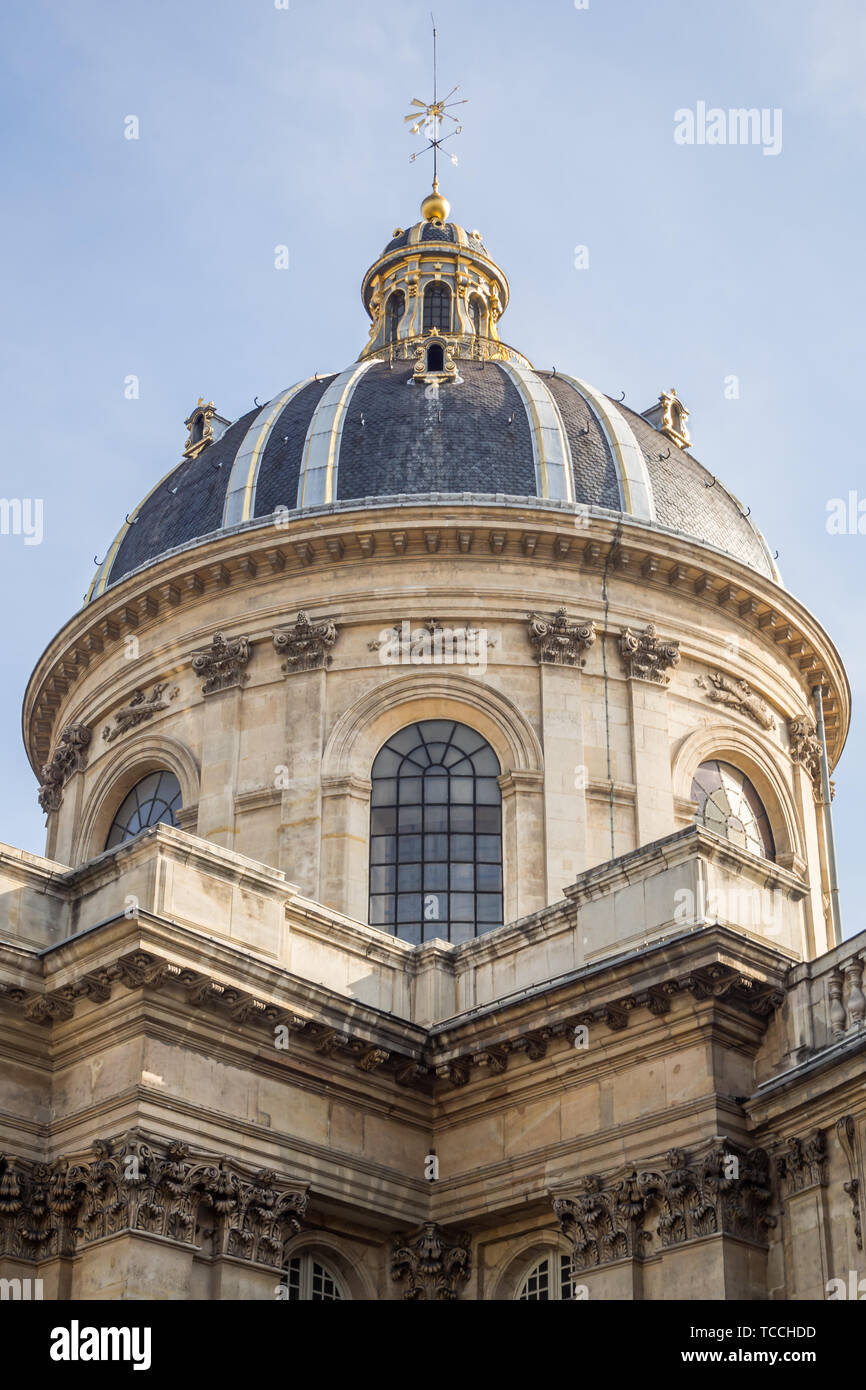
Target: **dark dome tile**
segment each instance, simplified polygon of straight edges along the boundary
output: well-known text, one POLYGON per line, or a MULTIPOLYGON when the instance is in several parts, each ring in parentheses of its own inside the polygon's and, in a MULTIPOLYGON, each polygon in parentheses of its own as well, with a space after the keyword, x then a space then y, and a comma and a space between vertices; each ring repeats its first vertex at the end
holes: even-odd
POLYGON ((233 461, 249 426, 259 412, 255 408, 233 424, 220 439, 204 448, 196 459, 184 459, 142 505, 135 523, 129 527, 120 545, 107 582, 113 583, 160 554, 219 529, 222 525, 225 497, 233 461))
POLYGON ((332 375, 309 383, 284 408, 273 427, 260 464, 254 501, 253 516, 258 517, 269 515, 278 506, 284 506, 292 510, 296 509, 298 482, 305 441, 310 422, 322 396, 333 379, 332 375))
POLYGON ((433 398, 424 384, 411 384, 411 364, 377 364, 361 377, 352 395, 343 428, 338 473, 338 500, 407 494, 479 492, 535 496, 535 476, 530 428, 520 395, 506 374, 493 363, 484 364, 462 360, 457 364, 463 383, 443 385, 433 398))

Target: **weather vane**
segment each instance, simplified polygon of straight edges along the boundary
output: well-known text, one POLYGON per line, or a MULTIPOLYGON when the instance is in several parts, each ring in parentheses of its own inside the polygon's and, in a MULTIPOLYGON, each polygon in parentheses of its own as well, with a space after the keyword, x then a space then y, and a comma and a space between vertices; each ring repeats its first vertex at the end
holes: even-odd
MULTIPOLYGON (((462 127, 455 116, 451 114, 451 108, 466 103, 466 99, 451 100, 460 87, 456 86, 443 98, 438 98, 437 35, 432 14, 433 28, 433 100, 429 104, 416 98, 410 104, 417 109, 404 118, 405 122, 411 123, 411 134, 416 135, 423 131, 429 142, 422 150, 417 151, 410 156, 410 162, 414 162, 418 156, 432 149, 433 153, 433 189, 438 192, 438 156, 441 146, 449 139, 461 133, 462 127), (455 128, 443 136, 442 130, 445 119, 453 122, 455 128)), ((451 153, 449 157, 452 164, 457 165, 457 156, 451 153)))

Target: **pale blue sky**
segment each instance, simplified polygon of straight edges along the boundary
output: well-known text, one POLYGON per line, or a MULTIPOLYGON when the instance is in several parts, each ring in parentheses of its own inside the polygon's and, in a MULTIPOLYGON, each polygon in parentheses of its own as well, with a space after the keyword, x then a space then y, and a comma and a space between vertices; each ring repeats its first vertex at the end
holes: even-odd
MULTIPOLYGON (((410 224, 429 181, 400 118, 429 87, 429 0, 291 0, 287 11, 266 0, 5 2, 0 17, 4 201, 0 384, 5 440, 0 495, 44 497, 44 543, 0 535, 0 581, 4 598, 0 839, 40 853, 44 824, 20 736, 20 702, 30 670, 47 641, 77 607, 120 521, 180 455, 184 418, 200 393, 231 419, 313 371, 338 371, 356 357, 367 336, 358 290, 362 273, 397 225, 410 224), (274 270, 274 245, 289 245, 291 269, 274 270), (124 116, 140 118, 140 140, 123 139, 124 116), (140 376, 140 400, 124 399, 124 377, 140 376)), ((861 433, 864 371, 863 152, 866 129, 866 5, 860 0, 657 0, 593 0, 581 11, 569 0, 437 0, 441 79, 468 97, 457 170, 447 166, 442 182, 459 222, 479 229, 512 281, 512 301, 501 332, 540 366, 558 365, 643 409, 674 384, 691 410, 695 454, 753 510, 792 590, 823 621, 845 658, 855 694, 855 726, 837 773, 836 815, 846 935, 856 931, 866 875, 856 789, 866 762, 866 732, 856 696, 864 676, 864 537, 827 535, 827 500, 865 487, 861 433), (767 158, 758 147, 682 147, 673 142, 674 111, 697 105, 782 109, 782 153, 767 158), (589 270, 574 270, 575 245, 589 246, 589 270), (740 400, 724 399, 727 375, 739 376, 740 400)))

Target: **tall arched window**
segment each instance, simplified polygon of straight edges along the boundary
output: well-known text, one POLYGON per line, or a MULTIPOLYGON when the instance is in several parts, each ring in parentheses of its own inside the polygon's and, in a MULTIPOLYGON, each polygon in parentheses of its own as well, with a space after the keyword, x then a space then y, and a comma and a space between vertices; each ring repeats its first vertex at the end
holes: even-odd
POLYGON ((288 1262, 281 1288, 282 1297, 287 1301, 341 1301, 346 1297, 337 1276, 312 1253, 303 1253, 291 1258, 288 1262))
POLYGON ((451 292, 449 287, 442 282, 436 281, 427 285, 424 294, 423 330, 432 329, 442 331, 450 331, 451 323, 451 292))
POLYGON ((386 332, 385 339, 388 344, 397 340, 399 324, 404 312, 405 302, 405 297, 403 292, 399 290, 394 292, 389 296, 386 307, 386 332))
POLYGON ((193 443, 199 442, 203 439, 205 418, 203 414, 199 413, 194 417, 191 430, 190 439, 193 443))
POLYGON ((377 755, 372 770, 369 921, 414 944, 437 937, 456 942, 464 941, 503 924, 500 767, 494 751, 480 735, 467 726, 450 720, 427 720, 409 726, 390 738, 377 755))
POLYGON ((696 822, 726 838, 741 848, 775 861, 775 845, 767 813, 752 782, 737 768, 723 761, 714 760, 702 763, 697 769, 692 783, 691 796, 698 806, 696 822))
POLYGON ((473 331, 476 336, 480 336, 483 334, 485 310, 485 306, 481 297, 477 295, 473 295, 470 300, 469 307, 473 325, 473 331))
POLYGON ((150 774, 137 783, 123 800, 114 817, 107 838, 105 848, 109 849, 130 838, 145 828, 162 822, 177 826, 176 812, 180 810, 182 802, 180 785, 175 774, 169 771, 158 771, 150 774))
POLYGON ((574 1301, 574 1289, 571 1257, 557 1252, 552 1252, 529 1270, 520 1284, 516 1297, 520 1301, 551 1301, 555 1300, 574 1301))

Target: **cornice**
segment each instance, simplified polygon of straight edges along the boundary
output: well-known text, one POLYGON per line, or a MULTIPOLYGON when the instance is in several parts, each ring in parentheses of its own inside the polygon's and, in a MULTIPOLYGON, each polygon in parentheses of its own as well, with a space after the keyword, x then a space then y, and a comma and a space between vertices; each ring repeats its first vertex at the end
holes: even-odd
POLYGON ((850 690, 841 660, 833 644, 808 610, 776 583, 723 553, 685 536, 603 513, 592 513, 577 530, 572 508, 524 499, 467 497, 438 499, 432 513, 428 499, 416 497, 332 507, 300 515, 281 526, 256 521, 171 553, 126 577, 76 614, 45 649, 29 682, 23 709, 24 739, 35 772, 46 762, 59 734, 57 714, 64 705, 63 724, 76 720, 68 695, 84 672, 129 633, 144 634, 181 605, 202 611, 198 630, 207 631, 206 612, 212 595, 264 583, 275 575, 285 578, 320 573, 331 585, 341 570, 381 564, 416 566, 419 555, 441 555, 453 566, 483 563, 486 551, 509 554, 512 565, 539 563, 561 574, 581 572, 600 581, 617 535, 611 574, 648 592, 672 590, 728 615, 781 652, 799 685, 805 710, 814 684, 824 686, 827 729, 833 765, 842 751, 850 713, 850 690), (467 527, 477 537, 468 553, 464 550, 467 527))
POLYGON ((201 933, 142 913, 138 919, 120 918, 41 952, 44 976, 40 984, 0 984, 0 1003, 18 1010, 30 1023, 65 1025, 83 1000, 98 1007, 108 1002, 115 988, 170 992, 184 999, 190 1009, 211 1011, 235 1028, 265 1029, 273 1039, 278 1032, 325 1058, 347 1063, 405 1085, 429 1089, 437 1078, 460 1087, 474 1076, 504 1073, 513 1055, 524 1055, 530 1062, 544 1059, 551 1045, 571 1046, 576 1027, 604 1025, 612 1034, 624 1031, 634 1010, 646 1009, 658 1017, 670 1012, 672 997, 689 993, 698 1005, 713 999, 753 1020, 764 1020, 783 1003, 788 959, 779 951, 720 928, 695 932, 637 953, 583 969, 498 1001, 495 1008, 471 1011, 428 1029, 340 995, 201 933))

